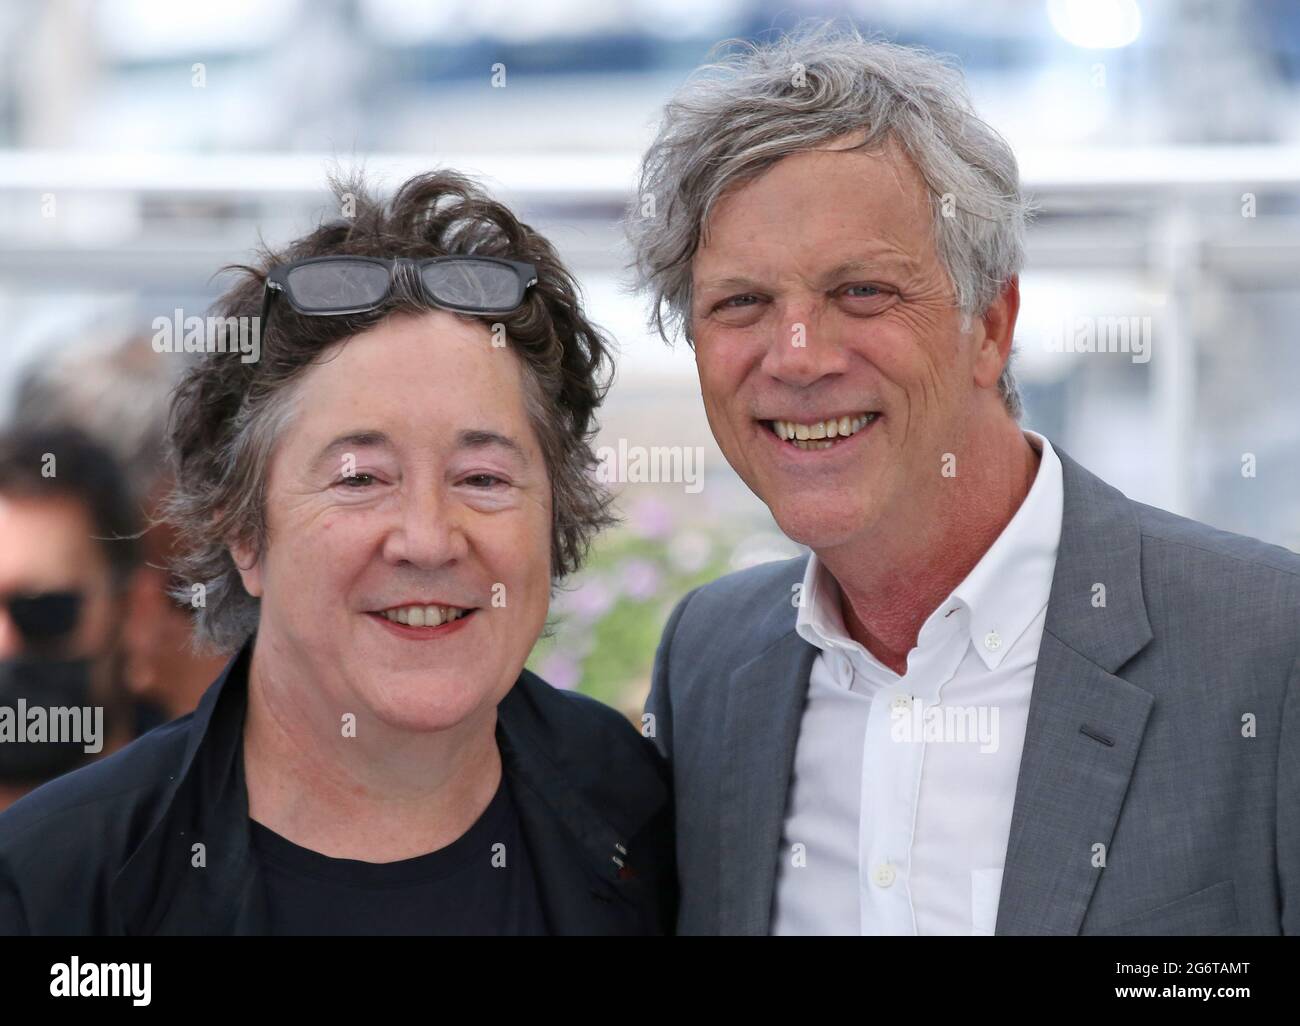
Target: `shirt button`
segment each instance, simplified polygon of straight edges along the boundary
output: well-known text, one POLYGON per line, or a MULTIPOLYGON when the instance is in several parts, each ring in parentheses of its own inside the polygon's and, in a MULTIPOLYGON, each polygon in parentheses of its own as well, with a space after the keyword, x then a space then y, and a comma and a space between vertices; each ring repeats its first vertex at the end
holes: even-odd
POLYGON ((997 651, 1001 646, 1002 642, 1000 637, 996 631, 990 631, 986 636, 984 640, 985 647, 990 651, 997 651))
POLYGON ((876 885, 883 888, 891 886, 897 876, 894 868, 891 864, 885 863, 876 867, 873 872, 873 880, 876 885))
POLYGON ((842 652, 836 652, 833 661, 833 675, 840 684, 847 687, 851 685, 853 676, 853 669, 851 660, 848 655, 842 652))
POLYGON ((894 712, 901 713, 908 711, 911 708, 912 696, 904 694, 899 694, 894 697, 891 703, 891 708, 894 712))

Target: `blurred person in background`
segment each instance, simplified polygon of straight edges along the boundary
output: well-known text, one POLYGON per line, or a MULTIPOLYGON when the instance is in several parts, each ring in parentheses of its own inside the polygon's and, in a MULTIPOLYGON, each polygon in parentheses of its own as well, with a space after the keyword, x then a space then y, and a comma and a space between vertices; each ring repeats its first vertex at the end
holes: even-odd
POLYGON ((1020 423, 1021 403, 1010 367, 1027 210, 1014 153, 973 110, 959 72, 930 53, 813 26, 773 43, 738 49, 672 100, 645 160, 639 196, 655 196, 658 212, 628 222, 657 318, 681 325, 692 345, 708 422, 727 460, 791 538, 812 554, 730 575, 690 593, 673 612, 661 640, 647 712, 674 771, 682 934, 1300 934, 1300 561, 1295 553, 1135 503, 1020 423))
POLYGON ((163 446, 169 398, 188 360, 178 354, 156 352, 148 335, 130 334, 110 347, 97 342, 55 349, 28 368, 17 386, 13 421, 26 427, 75 426, 112 449, 124 471, 135 507, 142 512, 146 526, 137 550, 141 559, 129 577, 123 631, 125 684, 136 703, 136 731, 141 734, 164 721, 189 713, 225 662, 225 656, 195 644, 193 604, 171 594, 175 584, 168 569, 175 547, 175 529, 158 518, 160 502, 171 487, 163 446))
POLYGON ((127 487, 111 454, 74 429, 8 431, 0 435, 0 810, 43 782, 120 748, 135 735, 131 704, 124 685, 124 634, 129 582, 136 565, 137 547, 133 537, 138 525, 127 487), (102 708, 100 734, 90 745, 48 735, 39 740, 28 712, 54 720, 53 709, 102 708))
POLYGON ((108 760, 38 789, 0 817, 0 931, 24 934, 649 934, 667 932, 674 920, 671 821, 665 768, 655 749, 619 713, 583 695, 554 689, 523 667, 544 625, 553 585, 580 565, 592 536, 609 521, 607 496, 592 476, 594 416, 607 388, 607 342, 582 311, 575 285, 548 242, 459 174, 417 175, 383 203, 359 181, 338 184, 339 203, 355 211, 246 266, 214 312, 225 332, 258 331, 261 359, 245 362, 237 345, 206 354, 178 388, 169 432, 177 485, 167 505, 183 548, 178 578, 207 589, 197 620, 201 638, 234 655, 193 713, 158 729, 108 760))

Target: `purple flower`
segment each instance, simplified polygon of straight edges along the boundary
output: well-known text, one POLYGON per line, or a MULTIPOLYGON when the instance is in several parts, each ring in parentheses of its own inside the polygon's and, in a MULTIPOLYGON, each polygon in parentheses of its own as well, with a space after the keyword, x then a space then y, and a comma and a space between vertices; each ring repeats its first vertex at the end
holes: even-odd
POLYGON ((550 684, 558 689, 573 690, 581 680, 581 666, 566 654, 558 652, 553 652, 542 660, 539 670, 539 675, 550 684))
POLYGON ((587 577, 575 590, 566 594, 562 603, 563 611, 587 622, 598 620, 613 606, 615 598, 607 584, 600 577, 587 577))
POLYGON ((671 508, 661 501, 649 497, 637 502, 630 512, 629 521, 632 530, 640 537, 658 539, 668 536, 672 529, 674 519, 671 508))
POLYGON ((660 570, 650 561, 643 559, 628 559, 619 565, 618 570, 622 580, 622 592, 630 598, 640 601, 653 597, 657 592, 661 582, 660 570))

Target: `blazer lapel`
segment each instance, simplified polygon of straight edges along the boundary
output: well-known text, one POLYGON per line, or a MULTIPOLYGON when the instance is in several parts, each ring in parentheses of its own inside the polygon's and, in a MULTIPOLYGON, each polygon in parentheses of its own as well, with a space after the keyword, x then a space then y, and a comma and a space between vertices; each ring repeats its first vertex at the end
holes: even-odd
POLYGON ((1004 867, 996 934, 1078 934, 1104 861, 1136 761, 1154 695, 1115 674, 1153 638, 1141 589, 1141 532, 1129 500, 1056 449, 1062 463, 1064 500, 1061 540, 1035 676, 1004 867))
POLYGON ((795 751, 811 670, 817 651, 790 629, 760 654, 733 672, 730 681, 725 718, 720 804, 720 932, 725 935, 767 935, 769 928, 779 846, 795 751))
POLYGON ((265 895, 251 850, 246 781, 244 777, 242 735, 247 699, 247 677, 253 644, 250 638, 204 695, 193 716, 187 750, 165 797, 163 812, 116 876, 111 893, 124 932, 131 935, 222 934, 264 934, 267 923, 265 895))
POLYGON ((645 933, 654 926, 654 896, 639 875, 622 869, 634 870, 642 853, 628 850, 634 838, 668 800, 668 789, 647 762, 598 757, 594 742, 576 748, 549 725, 538 704, 541 699, 559 706, 568 701, 526 670, 498 707, 497 741, 540 893, 548 928, 556 935, 605 935, 645 933), (589 795, 595 788, 594 775, 616 773, 623 784, 617 816, 610 817, 589 795), (611 817, 624 824, 621 829, 613 824, 611 817))
MULTIPOLYGON (((583 936, 637 933, 644 929, 638 914, 639 910, 627 888, 618 889, 608 873, 596 868, 586 850, 574 842, 572 829, 565 824, 532 784, 512 765, 509 770, 512 790, 521 828, 536 879, 548 929, 555 936, 583 936)), ((610 865, 610 850, 602 862, 610 865)))
POLYGON ((997 934, 1077 934, 1101 870, 1128 786, 1153 700, 1152 694, 1108 673, 1049 634, 1044 634, 1038 660, 1010 830, 996 930, 997 934))

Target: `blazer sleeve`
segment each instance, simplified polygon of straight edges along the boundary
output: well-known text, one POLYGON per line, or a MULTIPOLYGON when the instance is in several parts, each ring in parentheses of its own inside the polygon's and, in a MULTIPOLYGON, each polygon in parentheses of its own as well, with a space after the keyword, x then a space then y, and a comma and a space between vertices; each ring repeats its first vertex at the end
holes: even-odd
POLYGON ((1280 914, 1282 933, 1286 935, 1300 935, 1300 656, 1293 665, 1284 700, 1278 752, 1276 823, 1277 827, 1277 869, 1281 905, 1280 914))
POLYGON ((2 860, 0 860, 0 936, 27 936, 31 934, 18 890, 2 860))
POLYGON ((668 619, 655 655, 651 689, 646 701, 644 713, 651 718, 648 723, 653 729, 651 737, 657 749, 670 766, 672 762, 672 707, 670 687, 672 645, 679 623, 689 603, 699 589, 693 590, 680 600, 668 619))

